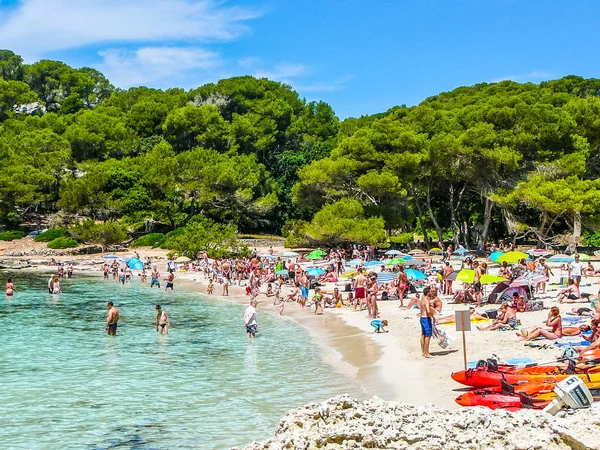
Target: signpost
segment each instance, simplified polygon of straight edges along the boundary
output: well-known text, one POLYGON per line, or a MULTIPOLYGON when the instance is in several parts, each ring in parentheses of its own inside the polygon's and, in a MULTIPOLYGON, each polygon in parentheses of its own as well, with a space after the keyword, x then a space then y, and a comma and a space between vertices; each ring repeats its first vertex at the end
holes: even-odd
POLYGON ((467 369, 466 343, 465 331, 471 331, 470 310, 455 310, 456 327, 456 331, 462 331, 463 351, 464 366, 465 372, 467 369))

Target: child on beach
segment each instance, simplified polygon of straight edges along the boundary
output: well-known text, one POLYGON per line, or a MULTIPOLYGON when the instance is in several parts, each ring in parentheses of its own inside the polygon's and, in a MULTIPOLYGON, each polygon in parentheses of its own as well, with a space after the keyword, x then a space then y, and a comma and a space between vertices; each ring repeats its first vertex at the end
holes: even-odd
POLYGON ((376 319, 371 321, 371 325, 374 329, 374 333, 380 333, 382 332, 386 333, 389 332, 383 328, 388 325, 388 321, 386 320, 376 319))
POLYGON ((320 291, 319 287, 315 288, 315 293, 312 300, 315 306, 315 310, 314 314, 317 315, 321 315, 324 313, 323 306, 323 297, 320 291))
POLYGON ((209 278, 209 283, 207 287, 207 294, 211 295, 212 293, 213 295, 213 291, 214 285, 213 287, 213 282, 212 277, 210 280, 209 278))

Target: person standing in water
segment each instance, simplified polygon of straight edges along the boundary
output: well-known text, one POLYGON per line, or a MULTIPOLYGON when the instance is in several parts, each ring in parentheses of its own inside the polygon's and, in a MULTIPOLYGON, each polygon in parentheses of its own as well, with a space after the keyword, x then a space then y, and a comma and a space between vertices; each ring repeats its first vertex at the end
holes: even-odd
POLYGON ((6 295, 8 296, 12 296, 14 292, 16 292, 14 285, 11 278, 9 278, 7 279, 6 288, 6 295))
POLYGON ((244 326, 245 326, 248 338, 255 338, 257 331, 257 316, 255 307, 257 306, 257 301, 254 299, 252 299, 249 306, 246 308, 244 316, 244 326))
POLYGON ((172 292, 174 290, 173 288, 174 276, 173 271, 174 270, 170 269, 166 279, 166 283, 165 292, 170 288, 172 292))
POLYGON ((157 316, 156 319, 156 329, 159 334, 168 334, 168 330, 170 326, 170 321, 167 313, 163 309, 162 311, 161 305, 156 305, 157 316))
POLYGON ((109 334, 107 335, 115 336, 117 329, 117 325, 119 318, 119 312, 112 301, 109 301, 107 304, 108 312, 106 322, 107 324, 105 328, 109 334))
POLYGON ((154 287, 156 285, 160 290, 160 279, 159 281, 160 273, 155 265, 151 274, 151 283, 150 288, 154 287))
POLYGON ((67 278, 72 278, 73 273, 74 269, 74 267, 72 263, 70 262, 67 266, 67 278))
POLYGON ((60 282, 58 277, 55 277, 52 284, 52 294, 60 294, 61 292, 60 286, 60 282))

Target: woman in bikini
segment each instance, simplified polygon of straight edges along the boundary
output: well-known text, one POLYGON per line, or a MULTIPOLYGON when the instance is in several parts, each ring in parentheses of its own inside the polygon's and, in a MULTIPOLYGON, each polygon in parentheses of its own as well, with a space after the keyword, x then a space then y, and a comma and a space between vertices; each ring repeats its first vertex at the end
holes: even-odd
POLYGON ((8 278, 6 285, 6 295, 8 296, 12 296, 14 292, 16 292, 14 285, 11 278, 8 278))
POLYGON ((157 316, 156 319, 156 329, 159 334, 168 334, 168 330, 170 325, 168 314, 163 310, 162 311, 161 305, 156 305, 157 316))
POLYGON ((535 339, 540 336, 550 340, 555 340, 560 338, 563 336, 562 327, 562 320, 559 309, 556 306, 551 308, 550 312, 549 312, 546 324, 551 329, 549 330, 538 328, 535 329, 530 332, 524 330, 516 335, 528 341, 535 339))

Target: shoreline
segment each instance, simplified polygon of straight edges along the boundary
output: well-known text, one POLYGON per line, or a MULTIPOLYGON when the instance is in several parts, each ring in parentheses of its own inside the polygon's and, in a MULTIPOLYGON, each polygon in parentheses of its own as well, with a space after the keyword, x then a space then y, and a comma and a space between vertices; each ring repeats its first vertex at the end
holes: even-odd
MULTIPOLYGON (((389 393, 394 391, 394 381, 381 370, 383 350, 377 341, 359 326, 348 322, 342 315, 330 314, 332 310, 328 308, 326 314, 315 316, 310 308, 301 308, 297 303, 287 303, 284 315, 280 317, 278 306, 273 305, 271 299, 261 294, 258 298, 258 312, 268 314, 286 320, 292 320, 306 331, 315 345, 319 347, 319 353, 324 363, 355 385, 352 395, 363 400, 376 396, 391 400, 389 393)), ((220 295, 221 285, 215 283, 214 294, 210 295, 206 293, 208 283, 201 272, 181 272, 175 271, 175 288, 191 293, 200 294, 211 300, 247 305, 249 300, 244 287, 233 285, 229 286, 229 296, 220 295)), ((48 275, 56 272, 56 266, 44 265, 37 261, 28 267, 11 269, 5 267, 4 271, 26 272, 48 275)), ((75 261, 74 277, 102 277, 101 265, 89 265, 89 270, 77 268, 77 260, 86 258, 78 257, 75 261)), ((139 271, 132 271, 134 282, 139 282, 139 271)), ((10 257, 18 261, 26 261, 24 257, 10 257)), ((161 271, 161 283, 164 276, 165 271, 161 271)), ((110 282, 116 283, 111 276, 110 282)))

